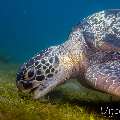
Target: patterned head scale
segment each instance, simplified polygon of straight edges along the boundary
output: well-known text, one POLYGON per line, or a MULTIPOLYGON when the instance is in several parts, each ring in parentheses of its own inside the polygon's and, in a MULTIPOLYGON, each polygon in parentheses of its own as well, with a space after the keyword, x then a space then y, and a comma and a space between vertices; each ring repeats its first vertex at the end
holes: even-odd
POLYGON ((50 80, 55 79, 54 76, 58 73, 59 59, 59 54, 58 54, 59 52, 57 48, 58 47, 51 47, 49 48, 37 55, 31 59, 26 63, 23 64, 19 69, 17 74, 17 78, 16 83, 19 90, 26 91, 30 91, 34 90, 39 87, 40 90, 41 88, 41 90, 47 87, 50 81, 50 80))

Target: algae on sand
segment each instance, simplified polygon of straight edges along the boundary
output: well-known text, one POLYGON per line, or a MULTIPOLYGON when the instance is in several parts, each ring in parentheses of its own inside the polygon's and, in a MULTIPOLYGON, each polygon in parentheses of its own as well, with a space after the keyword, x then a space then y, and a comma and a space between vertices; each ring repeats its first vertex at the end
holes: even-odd
MULTIPOLYGON (((0 70, 0 120, 53 120, 54 117, 54 120, 98 120, 103 120, 104 118, 98 115, 101 115, 99 114, 95 114, 95 111, 89 112, 86 111, 86 107, 70 103, 69 101, 71 101, 74 99, 81 99, 81 96, 77 92, 79 88, 75 87, 75 89, 70 89, 70 85, 72 87, 74 86, 73 83, 68 84, 68 83, 58 88, 52 93, 49 95, 51 95, 50 100, 49 100, 45 102, 41 102, 38 100, 32 100, 30 96, 22 96, 18 94, 17 89, 15 85, 15 81, 16 71, 18 67, 18 65, 10 64, 2 64, 1 66, 2 66, 0 70), (60 95, 58 94, 57 93, 57 92, 61 94, 60 95)), ((84 96, 85 98, 85 93, 84 96)))

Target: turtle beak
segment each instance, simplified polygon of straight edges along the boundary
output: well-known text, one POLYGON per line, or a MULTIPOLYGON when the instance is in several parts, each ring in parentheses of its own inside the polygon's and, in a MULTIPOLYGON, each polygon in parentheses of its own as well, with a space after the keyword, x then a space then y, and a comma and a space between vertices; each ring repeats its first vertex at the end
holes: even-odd
POLYGON ((24 92, 26 93, 27 91, 27 93, 30 92, 31 88, 33 88, 33 85, 31 81, 17 81, 16 84, 19 91, 24 92))
POLYGON ((17 85, 18 90, 25 93, 30 93, 34 91, 39 87, 40 83, 39 81, 34 80, 32 81, 19 81, 16 83, 17 85))

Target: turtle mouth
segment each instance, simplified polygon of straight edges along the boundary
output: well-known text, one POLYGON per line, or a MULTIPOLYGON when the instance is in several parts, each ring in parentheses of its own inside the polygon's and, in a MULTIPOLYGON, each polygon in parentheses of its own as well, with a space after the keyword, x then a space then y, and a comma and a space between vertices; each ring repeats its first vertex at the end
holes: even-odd
POLYGON ((42 83, 36 80, 33 80, 32 85, 32 87, 31 87, 29 92, 32 93, 40 87, 41 84, 42 83))
POLYGON ((33 93, 35 91, 40 87, 38 86, 31 88, 29 92, 29 93, 33 93))
POLYGON ((17 82, 17 87, 20 92, 26 93, 30 93, 34 92, 38 87, 39 89, 39 84, 40 86, 39 82, 32 81, 32 82, 27 81, 27 82, 26 82, 21 81, 17 82))

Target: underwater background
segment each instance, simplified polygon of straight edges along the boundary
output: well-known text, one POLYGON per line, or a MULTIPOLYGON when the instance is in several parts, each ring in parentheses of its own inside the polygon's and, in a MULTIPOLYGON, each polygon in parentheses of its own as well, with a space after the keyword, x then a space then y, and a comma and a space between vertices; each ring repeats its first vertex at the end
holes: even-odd
MULTIPOLYGON (((116 115, 115 111, 111 113, 113 116, 109 117, 110 114, 107 114, 107 108, 111 109, 115 108, 114 110, 120 110, 120 101, 113 103, 111 95, 106 94, 99 92, 83 88, 76 79, 74 79, 58 87, 53 91, 49 93, 45 96, 45 101, 34 101, 31 96, 27 94, 19 93, 16 84, 16 74, 18 70, 19 65, 26 61, 33 56, 33 55, 50 46, 60 44, 67 40, 69 34, 74 26, 80 22, 84 18, 96 12, 107 9, 120 9, 120 0, 0 0, 0 120, 54 120, 72 120, 109 120, 109 118, 115 118, 120 118, 120 114, 116 115)), ((113 120, 119 120, 115 119, 113 120)))
POLYGON ((0 53, 2 57, 1 58, 4 56, 9 61, 9 60, 13 62, 19 62, 21 63, 25 61, 32 56, 43 49, 44 49, 52 45, 56 45, 64 42, 67 38, 73 26, 77 24, 82 19, 93 13, 101 10, 110 9, 120 8, 120 1, 118 0, 1 0, 0 3, 0 53))

